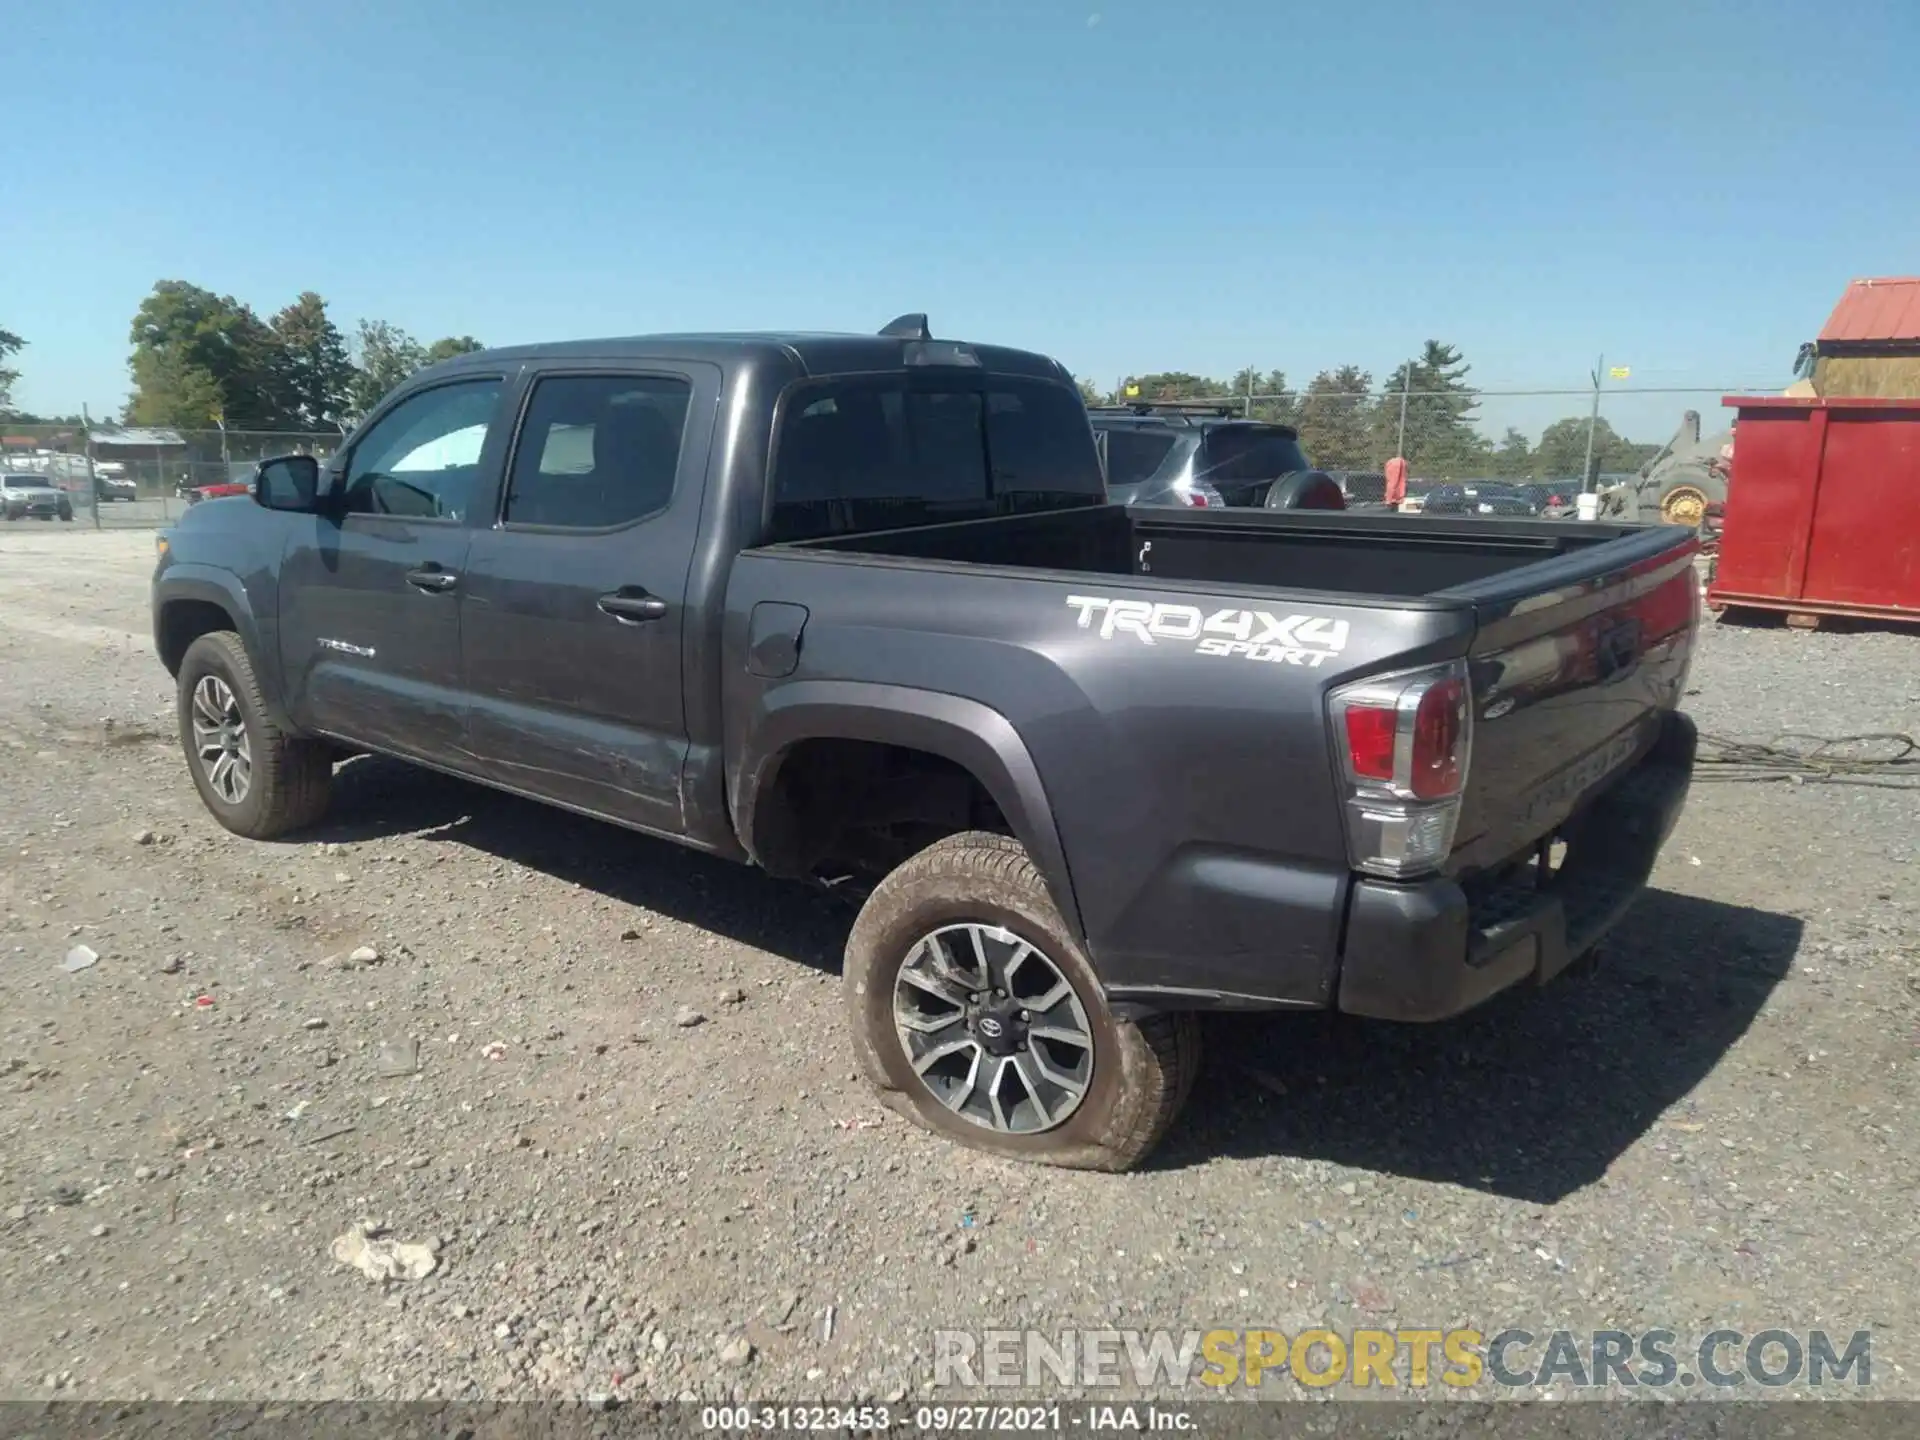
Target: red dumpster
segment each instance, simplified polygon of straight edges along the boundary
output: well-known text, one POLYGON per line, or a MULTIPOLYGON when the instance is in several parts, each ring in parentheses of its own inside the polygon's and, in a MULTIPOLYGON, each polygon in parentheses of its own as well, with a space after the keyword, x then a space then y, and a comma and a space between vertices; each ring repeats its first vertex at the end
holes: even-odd
POLYGON ((1722 403, 1738 410, 1732 470, 1717 563, 1706 601, 1715 608, 1759 607, 1803 613, 1920 620, 1920 399, 1826 398, 1727 396, 1722 403))

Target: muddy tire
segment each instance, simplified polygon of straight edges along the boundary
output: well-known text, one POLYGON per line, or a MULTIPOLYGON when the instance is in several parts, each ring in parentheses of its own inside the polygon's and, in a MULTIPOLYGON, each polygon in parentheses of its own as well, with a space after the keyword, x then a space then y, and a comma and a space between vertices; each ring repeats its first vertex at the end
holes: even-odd
POLYGON ((1019 842, 994 833, 968 832, 944 839, 901 864, 876 887, 858 915, 846 948, 845 998, 859 1064, 891 1108, 944 1137, 1005 1157, 1072 1168, 1120 1172, 1140 1164, 1159 1143, 1187 1098, 1200 1061, 1198 1022, 1190 1014, 1157 1014, 1133 1020, 1110 1011, 1088 960, 1059 915, 1040 874, 1019 842))
POLYGON ((321 819, 329 804, 332 763, 330 746, 287 734, 273 720, 240 636, 232 632, 212 632, 195 640, 184 655, 178 675, 178 713, 181 741, 191 775, 205 805, 225 829, 247 838, 266 841, 309 826, 321 819))

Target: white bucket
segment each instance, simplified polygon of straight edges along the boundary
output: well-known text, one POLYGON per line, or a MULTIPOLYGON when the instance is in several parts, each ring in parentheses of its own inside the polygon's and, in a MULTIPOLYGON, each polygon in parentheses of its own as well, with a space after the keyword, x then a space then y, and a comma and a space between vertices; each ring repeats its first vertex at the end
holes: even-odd
POLYGON ((1594 521, 1598 517, 1600 496, 1593 492, 1583 492, 1576 497, 1576 515, 1580 521, 1594 521))

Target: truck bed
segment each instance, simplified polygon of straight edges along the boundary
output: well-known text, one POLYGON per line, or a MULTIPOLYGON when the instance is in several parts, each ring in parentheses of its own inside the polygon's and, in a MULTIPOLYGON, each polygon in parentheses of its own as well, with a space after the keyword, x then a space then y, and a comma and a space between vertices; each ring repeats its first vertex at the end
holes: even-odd
POLYGON ((1256 586, 1348 596, 1356 600, 1405 600, 1499 590, 1487 582, 1529 566, 1586 554, 1599 546, 1637 534, 1655 553, 1673 541, 1643 527, 1572 521, 1420 518, 1381 514, 1248 510, 1176 511, 1154 507, 1100 506, 806 540, 784 547, 916 560, 1133 577, 1207 585, 1256 586))
MULTIPOLYGON (((929 688, 989 697, 1005 715, 1064 745, 1045 757, 1051 773, 1093 792, 1125 775, 1127 812, 1066 838, 1093 866, 1126 875, 1131 908, 1111 915, 1110 951, 1141 951, 1210 929, 1235 903, 1217 894, 1199 903, 1170 874, 1266 852, 1309 871, 1338 861, 1322 846, 1340 832, 1325 694, 1354 679, 1457 658, 1468 663, 1474 722, 1460 820, 1444 872, 1475 896, 1535 857, 1622 774, 1652 754, 1683 689, 1698 610, 1694 535, 1680 528, 1543 520, 1096 506, 774 544, 742 555, 742 601, 772 597, 808 607, 805 673, 852 674, 876 666, 929 688), (1142 604, 1187 616, 1273 615, 1341 626, 1340 653, 1298 667, 1182 660, 1197 649, 1177 623, 1155 641, 1117 639, 1114 625, 1086 627, 1074 605, 1142 604), (800 560, 828 563, 835 576, 761 575, 763 560, 789 573, 800 560), (1167 853, 1139 867, 1165 836, 1167 853)), ((1608 877, 1608 857, 1587 844, 1581 855, 1593 895, 1631 894, 1645 876, 1608 877)))

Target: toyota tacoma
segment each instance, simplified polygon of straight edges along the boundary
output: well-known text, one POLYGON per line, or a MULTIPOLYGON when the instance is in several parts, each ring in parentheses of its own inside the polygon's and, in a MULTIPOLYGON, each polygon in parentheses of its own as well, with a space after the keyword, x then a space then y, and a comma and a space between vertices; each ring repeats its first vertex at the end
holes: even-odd
POLYGON ((791 877, 870 884, 844 953, 846 1017, 863 1070, 896 1108, 942 1134, 1008 1156, 1117 1171, 1139 1163, 1169 1127, 1196 1072, 1201 1010, 1322 1008, 1399 1021, 1441 1021, 1510 988, 1550 979, 1594 946, 1642 889, 1690 783, 1696 732, 1678 708, 1698 627, 1693 534, 1676 528, 1269 509, 1138 508, 1108 503, 1088 415, 1063 367, 1027 351, 936 339, 911 315, 875 335, 674 336, 544 345, 465 354, 412 376, 330 457, 263 461, 249 495, 196 505, 165 535, 151 593, 157 654, 177 681, 179 736, 204 805, 233 833, 268 840, 318 822, 343 753, 393 756, 791 877))

